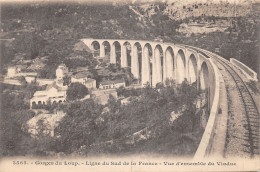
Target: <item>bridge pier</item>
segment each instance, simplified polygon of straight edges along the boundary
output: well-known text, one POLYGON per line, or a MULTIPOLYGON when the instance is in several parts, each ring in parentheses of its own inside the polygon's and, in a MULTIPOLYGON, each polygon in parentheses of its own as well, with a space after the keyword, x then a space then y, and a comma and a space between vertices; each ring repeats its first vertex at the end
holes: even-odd
POLYGON ((105 57, 105 45, 102 43, 100 43, 100 57, 105 57))
POLYGON ((150 85, 151 84, 151 80, 150 79, 151 75, 150 70, 150 63, 149 54, 149 50, 147 46, 144 46, 142 53, 143 53, 142 56, 142 82, 141 80, 142 84, 143 85, 147 84, 148 81, 150 85))
POLYGON ((165 75, 166 79, 174 79, 174 58, 172 54, 169 49, 166 49, 165 56, 165 75))
POLYGON ((179 50, 176 58, 176 65, 177 69, 176 74, 176 80, 177 84, 180 84, 185 80, 186 76, 186 62, 184 52, 181 50, 179 50))
POLYGON ((123 68, 128 67, 127 58, 127 48, 123 43, 121 46, 121 67, 123 68))
POLYGON ((110 58, 110 63, 112 64, 116 64, 116 49, 115 44, 111 44, 110 58))
POLYGON ((141 78, 139 76, 139 69, 138 54, 138 50, 137 45, 132 45, 131 48, 132 46, 131 57, 131 72, 136 79, 137 79, 141 78))
POLYGON ((153 80, 153 86, 156 86, 157 83, 162 82, 162 75, 161 71, 162 73, 161 67, 162 67, 161 65, 160 52, 158 48, 155 48, 154 51, 153 70, 152 76, 153 80))

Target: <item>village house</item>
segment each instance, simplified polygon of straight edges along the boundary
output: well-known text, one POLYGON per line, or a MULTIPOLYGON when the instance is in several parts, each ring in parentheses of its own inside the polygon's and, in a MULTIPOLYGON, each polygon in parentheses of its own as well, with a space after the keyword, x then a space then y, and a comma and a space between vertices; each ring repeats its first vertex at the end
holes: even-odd
POLYGON ((113 81, 109 80, 105 80, 107 81, 102 81, 99 86, 100 89, 114 89, 118 88, 122 86, 125 87, 125 81, 123 80, 115 80, 113 81))
POLYGON ((37 78, 36 81, 36 83, 40 86, 48 85, 53 83, 55 80, 56 79, 49 79, 41 78, 37 78))
POLYGON ((9 66, 7 69, 7 73, 5 77, 4 78, 3 82, 7 84, 16 85, 20 85, 22 84, 20 79, 22 78, 20 77, 24 77, 26 81, 26 82, 30 83, 35 80, 36 76, 37 78, 37 73, 35 72, 22 72, 22 71, 24 67, 23 65, 17 65, 15 66, 9 66))
POLYGON ((66 91, 68 87, 66 86, 60 86, 56 81, 51 84, 47 86, 46 90, 38 91, 35 92, 32 99, 30 101, 30 108, 33 108, 33 106, 38 105, 44 105, 48 103, 48 102, 52 104, 55 103, 61 103, 66 101, 66 91))
POLYGON ((7 70, 7 77, 9 78, 11 78, 15 77, 15 76, 18 71, 17 72, 17 67, 13 66, 9 66, 7 70))
POLYGON ((128 98, 121 99, 121 103, 122 105, 126 105, 130 103, 131 102, 131 98, 133 97, 126 97, 128 98))
POLYGON ((57 84, 62 83, 61 86, 63 83, 63 78, 69 74, 68 69, 65 64, 62 64, 58 66, 56 70, 56 79, 52 79, 38 78, 37 77, 36 82, 39 86, 48 85, 49 85, 56 81, 57 81, 57 84))
POLYGON ((7 76, 5 77, 10 78, 21 77, 32 76, 36 77, 37 75, 37 73, 35 72, 23 72, 24 68, 25 69, 24 65, 18 65, 14 66, 9 66, 7 69, 7 76))
POLYGON ((59 80, 63 79, 63 77, 67 76, 69 72, 69 71, 65 64, 61 64, 61 66, 60 64, 56 70, 56 79, 59 80))
POLYGON ((35 92, 32 99, 30 101, 30 108, 32 108, 36 105, 47 104, 48 102, 52 104, 55 103, 61 103, 66 101, 66 92, 68 88, 68 86, 63 86, 63 77, 67 75, 68 73, 68 68, 64 65, 66 64, 62 64, 60 65, 59 65, 56 71, 56 80, 48 80, 44 79, 48 82, 45 83, 49 83, 50 82, 47 87, 46 90, 38 91, 35 92))
POLYGON ((86 73, 78 73, 72 76, 71 77, 71 83, 75 83, 76 82, 80 83, 84 85, 89 89, 95 89, 96 87, 96 80, 91 78, 88 78, 86 73))
POLYGON ((38 58, 40 57, 37 58, 33 60, 32 61, 31 65, 28 67, 26 68, 29 70, 36 71, 44 68, 45 67, 45 63, 44 62, 46 61, 46 57, 44 57, 38 58))

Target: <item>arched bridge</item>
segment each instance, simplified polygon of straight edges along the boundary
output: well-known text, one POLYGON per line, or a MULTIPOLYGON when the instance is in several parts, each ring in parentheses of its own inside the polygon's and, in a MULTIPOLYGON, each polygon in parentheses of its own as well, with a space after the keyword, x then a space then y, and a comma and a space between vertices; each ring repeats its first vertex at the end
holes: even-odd
POLYGON ((163 82, 167 79, 175 79, 177 83, 181 83, 186 77, 190 83, 197 81, 200 75, 202 76, 201 85, 202 88, 207 87, 208 79, 212 72, 211 66, 208 61, 207 57, 199 55, 196 50, 179 45, 175 45, 171 43, 151 42, 147 41, 135 40, 125 40, 91 39, 81 39, 86 45, 94 50, 98 46, 100 50, 99 57, 105 57, 109 52, 110 60, 111 65, 117 63, 121 65, 121 67, 130 67, 131 71, 135 78, 139 79, 142 84, 151 83, 154 87, 158 82, 163 82), (204 82, 203 79, 207 79, 207 82, 204 82), (128 56, 130 56, 130 61, 128 57, 128 56))
MULTIPOLYGON (((100 49, 98 53, 100 57, 110 56, 110 63, 119 65, 122 67, 129 67, 134 77, 139 80, 142 85, 149 83, 154 87, 158 83, 164 83, 168 79, 173 79, 178 84, 182 83, 186 78, 189 83, 197 82, 197 88, 201 90, 208 90, 209 98, 209 116, 206 127, 195 157, 203 157, 218 152, 222 157, 226 150, 227 144, 226 133, 228 133, 228 112, 232 110, 231 106, 228 102, 228 94, 232 94, 232 90, 230 91, 225 87, 230 84, 235 85, 241 102, 236 104, 244 112, 240 115, 245 117, 246 132, 241 129, 242 134, 246 143, 237 144, 238 149, 246 150, 245 156, 253 157, 259 154, 259 122, 253 125, 252 116, 259 121, 259 113, 254 100, 244 81, 231 64, 230 62, 215 54, 199 48, 183 45, 171 43, 139 40, 97 39, 88 38, 86 39, 81 39, 90 49, 95 50, 100 49), (230 80, 235 83, 227 83, 230 80), (245 147, 239 147, 245 145, 245 147)), ((250 71, 249 75, 257 75, 248 68, 247 71, 250 71)), ((238 155, 245 154, 239 150, 238 155)), ((229 99, 235 98, 229 95, 229 99)), ((237 140, 233 139, 234 143, 237 140)), ((236 114, 235 109, 233 113, 236 114)))

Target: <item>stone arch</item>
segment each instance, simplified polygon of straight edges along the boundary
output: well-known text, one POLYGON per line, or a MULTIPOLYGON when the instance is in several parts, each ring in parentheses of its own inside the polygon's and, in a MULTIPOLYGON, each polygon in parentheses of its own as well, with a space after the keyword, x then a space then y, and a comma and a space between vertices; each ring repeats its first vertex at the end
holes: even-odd
POLYGON ((36 108, 36 103, 37 102, 33 101, 31 107, 32 109, 36 108))
POLYGON ((146 43, 143 48, 142 63, 142 83, 143 85, 147 84, 147 81, 151 86, 152 84, 152 63, 153 51, 152 46, 148 43, 146 43))
POLYGON ((186 65, 185 55, 182 49, 180 49, 177 54, 176 59, 176 81, 179 85, 180 84, 184 81, 186 76, 185 71, 186 66, 185 63, 186 65))
POLYGON ((135 78, 140 79, 141 79, 140 73, 141 75, 142 71, 141 69, 142 63, 142 47, 140 43, 138 42, 137 42, 133 45, 132 49, 131 66, 131 72, 134 76, 135 78))
POLYGON ((203 90, 201 91, 208 89, 209 87, 209 70, 207 65, 206 62, 203 62, 201 66, 200 77, 200 90, 203 90))
POLYGON ((209 117, 210 105, 210 87, 209 82, 210 84, 209 77, 209 68, 206 62, 205 61, 201 64, 201 68, 199 74, 199 87, 201 92, 200 94, 201 102, 202 106, 208 108, 206 109, 205 109, 201 117, 202 126, 204 126, 205 127, 209 117))
POLYGON ((166 48, 165 55, 165 61, 166 65, 165 65, 166 67, 165 76, 166 74, 165 78, 168 79, 174 79, 174 74, 175 70, 174 63, 174 52, 172 48, 172 46, 171 48, 170 46, 166 48))
POLYGON ((124 63, 124 67, 131 67, 131 52, 132 48, 130 43, 127 41, 122 44, 122 48, 121 51, 123 52, 122 56, 123 54, 122 58, 125 60, 122 60, 122 63, 124 63))
POLYGON ((196 58, 194 54, 191 54, 189 58, 188 67, 188 79, 189 83, 193 83, 196 82, 197 78, 197 62, 196 58))
POLYGON ((62 99, 61 101, 60 99, 58 103, 62 103, 62 99))
POLYGON ((111 46, 111 63, 116 63, 117 66, 118 64, 121 68, 121 53, 122 55, 121 50, 121 45, 118 41, 114 41, 111 46))
POLYGON ((161 82, 162 84, 163 82, 163 51, 162 46, 158 44, 159 45, 156 45, 154 50, 153 71, 154 71, 153 74, 153 86, 156 86, 156 84, 161 82))
POLYGON ((206 90, 209 86, 208 82, 209 80, 209 70, 207 65, 206 62, 204 62, 201 64, 200 79, 200 90, 206 90))
POLYGON ((110 43, 107 41, 103 41, 100 48, 100 56, 102 57, 106 57, 109 61, 110 59, 111 46, 110 43))
POLYGON ((93 41, 91 44, 91 46, 94 51, 94 56, 97 57, 95 56, 100 56, 100 43, 97 41, 93 41))
POLYGON ((40 101, 38 101, 39 106, 41 104, 43 103, 40 101))

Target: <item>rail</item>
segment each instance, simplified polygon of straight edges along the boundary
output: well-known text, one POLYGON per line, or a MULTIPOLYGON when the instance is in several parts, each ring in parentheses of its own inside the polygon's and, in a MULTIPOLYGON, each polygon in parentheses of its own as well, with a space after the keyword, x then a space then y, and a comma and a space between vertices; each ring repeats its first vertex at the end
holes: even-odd
POLYGON ((243 81, 241 77, 236 73, 228 63, 217 58, 215 59, 224 66, 232 77, 235 83, 238 90, 245 109, 245 113, 247 124, 248 136, 248 140, 249 144, 248 146, 250 150, 250 154, 251 158, 254 158, 255 154, 258 153, 259 146, 258 148, 257 144, 258 146, 259 125, 252 125, 253 121, 251 120, 259 120, 259 113, 257 107, 253 98, 248 89, 246 85, 243 81))
MULTIPOLYGON (((254 100, 247 87, 243 80, 237 73, 229 64, 229 61, 217 55, 205 50, 200 49, 197 51, 203 51, 213 58, 225 67, 228 72, 233 79, 239 92, 241 100, 242 100, 245 110, 246 121, 247 121, 248 139, 249 145, 245 145, 249 147, 250 153, 251 158, 254 158, 255 154, 259 154, 259 145, 258 147, 259 139, 259 126, 258 122, 253 122, 255 121, 259 121, 259 112, 256 105, 254 100), (257 123, 254 126, 253 123, 257 123)), ((209 125, 209 120, 208 123, 209 125)))

